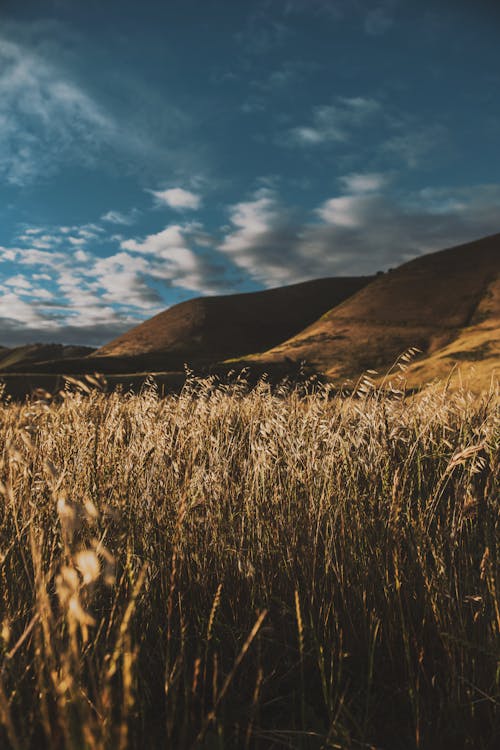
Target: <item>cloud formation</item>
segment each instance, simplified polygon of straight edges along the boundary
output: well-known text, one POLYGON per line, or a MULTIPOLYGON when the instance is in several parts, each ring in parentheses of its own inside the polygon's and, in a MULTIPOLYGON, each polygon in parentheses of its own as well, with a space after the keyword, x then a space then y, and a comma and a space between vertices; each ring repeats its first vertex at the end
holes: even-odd
POLYGON ((147 273, 151 278, 158 279, 169 285, 181 287, 203 294, 209 294, 222 289, 224 285, 224 280, 223 276, 215 263, 199 250, 195 252, 191 247, 195 246, 202 247, 207 240, 200 224, 196 223, 187 223, 186 225, 174 224, 170 225, 160 232, 149 235, 142 239, 129 239, 121 242, 121 248, 126 251, 139 254, 148 258, 147 273))
POLYGON ((64 78, 52 65, 24 46, 0 36, 0 174, 7 183, 23 185, 40 177, 44 178, 53 173, 61 162, 93 164, 104 145, 112 145, 116 133, 115 122, 93 99, 71 81, 64 78))
POLYGON ((168 189, 155 191, 153 190, 149 190, 154 197, 158 205, 165 205, 176 210, 195 210, 199 208, 201 204, 201 196, 197 194, 182 188, 177 187, 168 189))
POLYGON ((363 275, 396 266, 415 256, 465 242, 499 231, 498 206, 500 199, 500 184, 494 184, 459 188, 424 189, 407 194, 387 193, 383 187, 388 181, 383 175, 365 174, 350 174, 338 180, 346 191, 326 200, 315 209, 312 216, 299 224, 296 213, 281 204, 278 194, 272 189, 259 190, 250 200, 234 205, 230 211, 231 230, 219 246, 220 251, 229 255, 232 261, 265 286, 281 285, 329 275, 363 275))
POLYGON ((351 138, 353 131, 363 126, 381 111, 381 104, 373 98, 365 97, 338 97, 334 104, 314 107, 310 121, 301 125, 289 129, 281 141, 282 145, 293 146, 316 146, 333 142, 344 142, 351 138))
POLYGON ((139 213, 136 209, 132 209, 130 212, 126 213, 114 210, 110 210, 101 216, 101 220, 108 223, 118 225, 129 226, 135 223, 139 213))

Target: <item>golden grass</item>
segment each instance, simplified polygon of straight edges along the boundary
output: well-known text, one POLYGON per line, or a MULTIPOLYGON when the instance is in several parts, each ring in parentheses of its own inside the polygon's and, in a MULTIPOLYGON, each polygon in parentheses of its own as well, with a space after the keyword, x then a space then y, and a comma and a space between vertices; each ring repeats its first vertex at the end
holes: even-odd
POLYGON ((334 397, 328 387, 309 396, 284 388, 273 391, 263 382, 251 391, 241 382, 226 387, 190 380, 179 397, 159 399, 152 388, 139 395, 106 394, 83 387, 54 399, 0 405, 0 610, 0 747, 11 748, 430 748, 491 748, 499 734, 500 669, 499 476, 500 418, 498 388, 477 397, 434 387, 415 399, 376 390, 367 378, 350 398, 334 397))

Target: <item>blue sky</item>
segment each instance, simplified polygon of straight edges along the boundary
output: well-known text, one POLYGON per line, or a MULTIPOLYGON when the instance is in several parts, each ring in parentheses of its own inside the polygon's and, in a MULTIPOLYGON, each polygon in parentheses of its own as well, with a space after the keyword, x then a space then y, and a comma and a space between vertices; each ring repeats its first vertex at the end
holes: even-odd
POLYGON ((33 341, 100 344, 172 304, 199 295, 250 291, 323 276, 367 274, 399 264, 413 256, 500 231, 500 55, 500 13, 493 2, 433 2, 426 0, 146 0, 0 1, 0 344, 11 345, 33 341))

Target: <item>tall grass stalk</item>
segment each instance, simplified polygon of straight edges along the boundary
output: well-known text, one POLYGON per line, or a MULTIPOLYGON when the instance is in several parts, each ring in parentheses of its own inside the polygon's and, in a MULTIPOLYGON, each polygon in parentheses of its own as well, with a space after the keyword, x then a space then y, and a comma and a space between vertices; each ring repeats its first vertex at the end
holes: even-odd
POLYGON ((210 381, 188 381, 181 395, 160 399, 152 387, 139 394, 105 394, 77 384, 53 399, 0 404, 0 747, 17 749, 212 748, 493 748, 500 736, 499 395, 496 387, 479 397, 435 387, 409 399, 402 389, 379 390, 368 377, 350 397, 336 396, 325 386, 308 395, 291 388, 272 389, 263 381, 250 390, 243 381, 223 386, 210 381))

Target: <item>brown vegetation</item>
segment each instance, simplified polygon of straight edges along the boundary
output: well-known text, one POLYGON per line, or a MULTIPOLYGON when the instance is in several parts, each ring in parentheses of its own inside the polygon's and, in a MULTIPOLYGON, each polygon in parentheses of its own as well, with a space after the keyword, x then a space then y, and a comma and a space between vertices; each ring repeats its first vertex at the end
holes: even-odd
POLYGON ((462 748, 491 749, 500 733, 499 463, 500 409, 497 389, 477 398, 434 388, 408 401, 394 379, 389 394, 376 390, 367 378, 351 398, 332 397, 328 387, 304 399, 297 390, 272 393, 264 382, 249 392, 244 383, 215 389, 212 382, 189 381, 180 397, 159 399, 151 389, 138 396, 90 392, 89 383, 51 399, 0 406, 0 610, 0 747, 17 749, 144 748, 462 748))
POLYGON ((463 366, 467 349, 471 348, 480 388, 486 385, 500 361, 500 234, 477 241, 420 257, 378 277, 362 290, 334 308, 302 332, 264 354, 250 358, 250 362, 273 363, 285 359, 306 360, 337 383, 347 378, 356 378, 366 369, 386 370, 402 351, 410 347, 418 347, 423 353, 422 362, 411 371, 411 383, 420 386, 435 376, 446 377, 454 362, 463 366), (488 347, 482 350, 477 347, 487 342, 488 347))

